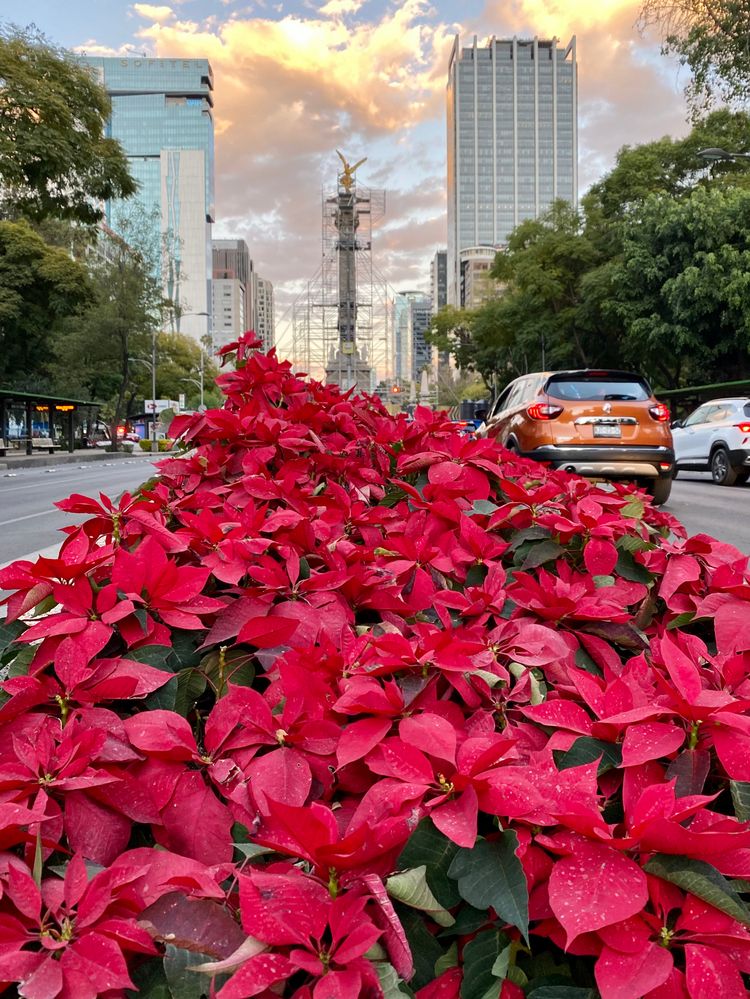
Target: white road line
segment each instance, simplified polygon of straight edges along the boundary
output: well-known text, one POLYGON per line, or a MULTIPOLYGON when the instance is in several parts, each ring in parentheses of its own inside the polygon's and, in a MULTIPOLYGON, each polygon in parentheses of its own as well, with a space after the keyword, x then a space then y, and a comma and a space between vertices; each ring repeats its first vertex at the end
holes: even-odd
POLYGON ((31 514, 18 517, 3 521, 0 521, 0 527, 6 526, 18 522, 43 516, 48 516, 51 514, 59 514, 62 512, 54 508, 36 513, 31 514))

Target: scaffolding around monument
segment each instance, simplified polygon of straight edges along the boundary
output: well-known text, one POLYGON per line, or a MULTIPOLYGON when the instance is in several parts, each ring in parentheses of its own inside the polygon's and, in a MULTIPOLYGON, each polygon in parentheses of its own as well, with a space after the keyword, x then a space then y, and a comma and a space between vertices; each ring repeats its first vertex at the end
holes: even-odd
POLYGON ((344 191, 340 183, 338 190, 323 190, 321 200, 321 265, 292 306, 292 354, 295 368, 321 379, 326 377, 348 389, 347 378, 353 378, 363 392, 374 390, 377 383, 392 376, 392 320, 388 306, 388 284, 373 262, 373 231, 385 215, 386 191, 354 185, 344 191), (342 236, 339 223, 342 207, 355 213, 354 254, 356 261, 356 308, 350 318, 350 331, 342 330, 342 302, 344 277, 341 270, 342 236), (365 377, 371 384, 360 384, 365 377))

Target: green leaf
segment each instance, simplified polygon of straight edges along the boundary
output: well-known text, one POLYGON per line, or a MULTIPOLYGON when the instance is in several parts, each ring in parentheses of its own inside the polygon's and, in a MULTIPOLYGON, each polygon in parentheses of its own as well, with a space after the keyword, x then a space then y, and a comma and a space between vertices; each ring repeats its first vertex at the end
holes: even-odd
POLYGON ((518 928, 528 943, 528 889, 522 866, 515 852, 518 847, 518 838, 513 830, 505 830, 496 841, 479 840, 472 849, 462 848, 454 858, 448 872, 450 877, 457 879, 459 892, 462 898, 477 909, 494 908, 500 918, 518 928))
POLYGON ((736 818, 743 822, 750 821, 750 783, 731 780, 730 787, 732 800, 736 818))
POLYGON ((26 624, 18 620, 8 623, 6 623, 4 618, 0 620, 0 655, 6 651, 26 629, 26 624))
POLYGON ((713 866, 703 861, 672 855, 656 854, 645 865, 646 871, 687 891, 747 926, 750 926, 750 912, 731 883, 713 866))
POLYGON ((434 825, 430 818, 421 821, 410 837, 397 861, 397 869, 406 870, 425 864, 427 868, 426 876, 427 884, 441 905, 448 909, 460 903, 461 897, 454 881, 447 874, 452 861, 460 848, 441 833, 434 825))
POLYGON ((634 495, 633 495, 621 509, 621 514, 625 517, 640 520, 643 518, 645 511, 645 506, 641 499, 634 495))
POLYGON ((427 866, 423 865, 394 875, 388 878, 385 883, 389 896, 411 907, 428 913, 431 919, 443 927, 452 926, 455 921, 452 915, 440 905, 427 884, 426 877, 427 866))
POLYGON ((593 659, 583 648, 579 648, 575 653, 574 660, 577 667, 596 676, 602 677, 602 671, 593 659))
POLYGON ((166 684, 162 687, 148 695, 143 702, 143 706, 145 710, 152 710, 161 709, 174 711, 175 707, 178 687, 178 677, 172 676, 166 684))
POLYGON ((463 948, 463 977, 461 985, 461 999, 497 999, 499 991, 499 978, 495 975, 493 970, 507 942, 507 938, 495 930, 488 930, 479 934, 463 948))
POLYGON ((169 664, 169 660, 171 653, 171 648, 166 646, 153 645, 149 646, 144 646, 125 654, 122 658, 142 663, 169 673, 175 672, 169 664))
POLYGON ((383 999, 403 999, 404 996, 414 995, 401 980, 396 971, 390 963, 382 961, 372 962, 377 973, 383 994, 383 999))
POLYGON ((689 611, 681 614, 671 620, 667 625, 667 630, 673 630, 684 627, 692 622, 695 617, 695 612, 689 611))
POLYGON ((622 761, 622 751, 619 745, 590 737, 582 736, 575 741, 568 751, 553 751, 556 766, 559 771, 583 765, 601 759, 596 774, 600 775, 620 765, 622 761))
POLYGON ((510 542, 509 551, 514 551, 527 541, 548 539, 551 537, 550 532, 547 528, 537 525, 516 531, 510 542))
POLYGON ((131 999, 172 999, 164 968, 163 962, 158 960, 148 960, 136 966, 129 972, 136 989, 126 991, 126 996, 131 999))
POLYGON ((193 709, 196 702, 206 689, 207 681, 205 675, 198 670, 191 668, 181 670, 177 677, 177 688, 174 706, 173 710, 186 718, 193 709))
POLYGON ((198 633, 191 631, 173 630, 170 637, 171 643, 168 659, 171 668, 174 673, 189 667, 197 667, 200 663, 202 655, 196 651, 199 642, 198 633))
POLYGON ((510 962, 511 951, 512 949, 511 944, 503 948, 492 966, 492 974, 499 979, 505 979, 508 973, 510 962))
POLYGON ((633 553, 638 551, 651 550, 656 546, 635 534, 627 534, 618 539, 615 546, 621 551, 633 553))
POLYGON ((486 926, 490 919, 486 910, 479 910, 465 903, 457 911, 454 924, 450 927, 440 932, 440 938, 469 935, 486 926))
POLYGON ((205 999, 209 994, 211 980, 213 981, 216 989, 228 979, 227 974, 209 979, 197 972, 188 970, 188 966, 214 960, 211 956, 177 947, 167 943, 163 963, 166 977, 172 999, 205 999))
POLYGON ((446 971, 454 967, 457 967, 459 963, 458 958, 458 945, 455 941, 435 964, 435 976, 438 977, 446 971))
POLYGON ((555 560, 564 554, 564 549, 555 542, 548 540, 535 545, 531 548, 522 563, 521 568, 525 570, 538 567, 550 561, 555 560))
POLYGON ((443 949, 440 943, 427 928, 424 917, 418 912, 395 901, 394 907, 407 939, 414 961, 415 973, 409 984, 414 990, 418 990, 435 979, 435 964, 443 955, 443 949))
POLYGON ((592 577, 594 582, 595 588, 606 588, 615 585, 615 578, 611 575, 596 575, 592 577))
POLYGON ((467 571, 465 586, 481 586, 484 582, 486 578, 488 570, 487 566, 483 564, 473 564, 467 571))
POLYGON ((499 509, 499 506, 487 500, 475 500, 470 511, 473 515, 473 513, 485 515, 489 515, 499 509))
POLYGON ((630 581, 646 584, 650 584, 654 577, 644 566, 636 562, 631 551, 624 550, 619 552, 618 558, 615 567, 615 571, 620 577, 630 581))

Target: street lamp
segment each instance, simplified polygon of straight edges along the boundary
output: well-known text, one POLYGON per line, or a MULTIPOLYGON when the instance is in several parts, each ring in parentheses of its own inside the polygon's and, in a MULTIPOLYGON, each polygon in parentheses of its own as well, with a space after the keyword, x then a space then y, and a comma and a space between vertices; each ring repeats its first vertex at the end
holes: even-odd
MULTIPOLYGON (((200 391, 200 407, 202 412, 204 408, 204 373, 203 364, 201 363, 201 367, 199 372, 200 376, 200 380, 190 377, 185 377, 180 380, 184 382, 189 382, 197 386, 200 391)), ((201 355, 201 362, 203 361, 203 355, 201 355)))
POLYGON ((156 333, 154 329, 152 332, 152 354, 150 362, 144 358, 133 357, 131 360, 147 365, 151 372, 152 391, 151 408, 152 406, 151 414, 152 418, 151 423, 151 453, 158 453, 158 445, 156 435, 156 333))
POLYGON ((721 161, 732 161, 740 159, 750 159, 750 153, 746 152, 730 152, 718 147, 710 147, 697 152, 697 157, 711 163, 721 161))

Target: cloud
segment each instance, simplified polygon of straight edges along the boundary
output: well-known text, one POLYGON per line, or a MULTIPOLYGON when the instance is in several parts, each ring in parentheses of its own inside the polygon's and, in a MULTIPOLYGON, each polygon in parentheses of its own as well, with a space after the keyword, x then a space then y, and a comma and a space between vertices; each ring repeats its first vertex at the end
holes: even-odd
POLYGON ((117 48, 100 44, 94 39, 85 40, 81 45, 74 46, 72 50, 82 55, 105 57, 126 57, 139 56, 143 55, 145 45, 141 44, 125 43, 117 48))
POLYGON ((319 8, 319 13, 324 16, 336 17, 348 14, 354 14, 358 12, 363 5, 364 0, 329 0, 326 4, 319 8))
POLYGON ((173 10, 170 6, 162 5, 154 5, 146 3, 135 3, 132 8, 135 13, 142 17, 153 21, 156 23, 164 23, 175 18, 175 14, 173 10))
MULTIPOLYGON (((358 173, 360 183, 388 190, 387 215, 375 238, 376 264, 394 286, 429 287, 429 259, 445 241, 445 88, 449 54, 456 32, 469 45, 472 35, 527 36, 578 38, 581 187, 586 187, 611 166, 618 147, 685 130, 683 105, 671 63, 658 56, 658 44, 636 33, 637 0, 487 0, 481 14, 458 25, 423 0, 407 0, 384 7, 359 0, 329 0, 316 9, 312 0, 306 13, 272 13, 272 2, 229 6, 220 19, 180 20, 176 0, 169 5, 136 4, 133 9, 148 23, 136 34, 155 55, 209 58, 215 77, 216 192, 217 212, 216 236, 246 238, 258 272, 274 281, 279 316, 320 265, 321 192, 335 185, 338 147, 352 160, 369 157, 358 173)), ((444 3, 441 9, 455 12, 458 5, 444 3)))

